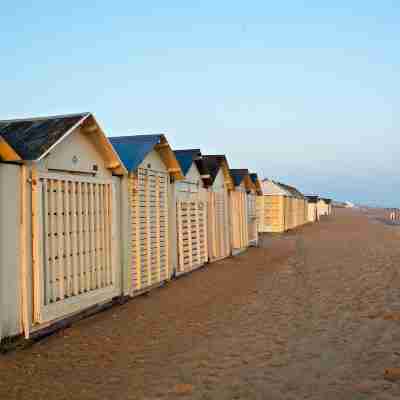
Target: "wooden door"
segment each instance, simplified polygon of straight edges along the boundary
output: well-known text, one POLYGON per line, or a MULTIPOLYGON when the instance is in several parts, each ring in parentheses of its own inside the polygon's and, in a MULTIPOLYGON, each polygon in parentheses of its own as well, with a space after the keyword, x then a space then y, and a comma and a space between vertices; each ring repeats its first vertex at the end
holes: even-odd
POLYGON ((131 178, 132 185, 130 189, 131 195, 132 223, 132 237, 131 241, 132 253, 132 292, 141 291, 158 284, 166 280, 170 279, 169 262, 169 253, 168 248, 169 244, 168 231, 169 227, 168 216, 168 200, 169 176, 166 172, 147 169, 143 168, 139 168, 136 175, 131 178))
POLYGON ((80 310, 91 305, 110 299, 120 293, 120 288, 116 282, 117 267, 114 262, 116 221, 114 214, 115 206, 115 190, 113 181, 72 175, 50 174, 40 174, 32 180, 32 244, 34 300, 34 322, 43 322, 53 320, 80 310))
POLYGON ((206 203, 200 200, 194 200, 190 201, 177 201, 177 208, 178 262, 178 275, 200 267, 206 263, 208 259, 207 230, 207 210, 206 203))

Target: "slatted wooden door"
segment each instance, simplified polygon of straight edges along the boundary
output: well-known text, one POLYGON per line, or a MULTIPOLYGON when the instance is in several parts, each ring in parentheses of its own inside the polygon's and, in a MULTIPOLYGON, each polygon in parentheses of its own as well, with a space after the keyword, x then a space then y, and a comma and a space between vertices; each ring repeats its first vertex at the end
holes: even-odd
POLYGON ((33 180, 32 199, 32 212, 34 292, 34 322, 43 322, 56 319, 80 310, 91 305, 110 299, 121 293, 116 283, 116 266, 114 262, 116 220, 114 215, 115 209, 115 190, 113 181, 72 175, 40 174, 33 180))
POLYGON ((144 168, 139 168, 136 175, 132 176, 131 197, 132 219, 132 237, 131 241, 132 249, 132 288, 133 292, 140 292, 158 284, 170 278, 169 263, 169 253, 168 248, 169 244, 168 233, 169 226, 168 219, 168 199, 169 177, 168 173, 144 168))
POLYGON ((200 200, 194 200, 190 201, 177 201, 177 224, 178 246, 178 274, 185 273, 200 267, 206 263, 208 259, 207 230, 207 212, 206 203, 200 200))
POLYGON ((255 194, 251 193, 247 195, 248 203, 248 218, 249 240, 252 244, 256 244, 258 239, 257 220, 257 208, 256 201, 257 197, 255 194))
POLYGON ((230 196, 231 204, 232 230, 232 244, 234 249, 242 249, 247 247, 249 242, 248 226, 246 198, 246 193, 242 192, 236 192, 232 191, 230 196))
POLYGON ((208 237, 209 253, 210 259, 214 261, 220 259, 230 256, 229 220, 228 197, 226 190, 220 192, 211 192, 207 194, 209 195, 208 202, 208 237))

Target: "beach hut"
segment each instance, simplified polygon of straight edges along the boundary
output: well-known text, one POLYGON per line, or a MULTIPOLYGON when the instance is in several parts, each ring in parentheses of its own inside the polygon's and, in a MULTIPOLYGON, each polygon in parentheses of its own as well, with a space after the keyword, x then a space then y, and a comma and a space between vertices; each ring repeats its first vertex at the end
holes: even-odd
POLYGON ((288 223, 287 222, 286 230, 292 229, 303 225, 308 222, 308 211, 307 200, 303 194, 299 190, 292 186, 283 183, 279 183, 283 188, 292 195, 285 200, 289 203, 289 210, 287 219, 288 223))
POLYGON ((255 187, 248 192, 248 221, 249 229, 248 227, 249 235, 249 242, 250 246, 258 246, 258 240, 257 217, 257 200, 258 196, 262 196, 262 192, 261 183, 258 177, 257 173, 250 173, 250 177, 255 187))
POLYGON ((239 254, 248 248, 250 244, 249 227, 249 195, 251 191, 256 192, 256 188, 250 176, 248 169, 229 169, 234 183, 234 189, 230 193, 230 200, 231 230, 232 252, 233 256, 239 254))
POLYGON ((282 232, 293 229, 306 223, 307 217, 306 200, 299 190, 293 187, 285 184, 268 179, 264 179, 261 184, 263 195, 257 198, 257 214, 258 228, 259 232, 282 232))
POLYGON ((291 197, 291 193, 289 192, 282 186, 279 183, 269 179, 264 179, 261 183, 263 195, 257 198, 257 214, 258 230, 260 233, 269 232, 284 232, 291 223, 288 219, 291 217, 291 202, 287 199, 291 197))
POLYGON ((310 222, 314 222, 318 221, 319 218, 318 213, 318 205, 319 197, 316 195, 308 195, 306 196, 305 196, 307 200, 308 218, 309 223, 310 222))
POLYGON ((332 210, 331 203, 331 199, 323 198, 319 198, 319 200, 317 204, 318 214, 318 218, 320 218, 322 216, 329 216, 331 213, 331 208, 332 210))
POLYGON ((57 323, 77 314, 97 307, 122 295, 122 275, 120 239, 120 204, 121 176, 126 173, 125 168, 91 112, 69 115, 0 121, 0 216, 2 223, 0 227, 0 337, 23 334, 27 337, 39 334, 44 328, 49 329, 57 323))
POLYGON ((230 228, 231 221, 230 218, 230 202, 229 193, 234 187, 233 179, 229 171, 229 166, 225 155, 203 155, 202 160, 204 169, 208 172, 204 176, 203 180, 208 189, 208 242, 209 260, 210 262, 225 258, 231 255, 232 247, 231 249, 230 228))
POLYGON ((333 203, 332 199, 325 198, 325 201, 328 205, 328 215, 331 215, 332 213, 333 207, 333 203))
POLYGON ((203 180, 208 178, 204 172, 201 151, 197 149, 175 150, 174 153, 180 165, 184 179, 175 183, 177 229, 177 241, 178 257, 176 275, 180 275, 186 273, 202 266, 208 261, 207 218, 207 204, 208 194, 206 186, 203 180))
POLYGON ((110 138, 111 142, 129 173, 123 183, 124 202, 122 212, 124 224, 123 228, 125 285, 124 293, 134 296, 146 292, 170 279, 177 267, 176 224, 176 203, 174 187, 174 182, 183 179, 182 170, 164 134, 155 135, 142 135, 115 137, 110 138))

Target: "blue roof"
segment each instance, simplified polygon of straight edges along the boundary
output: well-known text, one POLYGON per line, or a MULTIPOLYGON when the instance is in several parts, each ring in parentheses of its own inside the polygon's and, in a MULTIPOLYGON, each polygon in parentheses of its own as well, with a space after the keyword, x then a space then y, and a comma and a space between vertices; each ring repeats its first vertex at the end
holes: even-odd
POLYGON ((160 134, 155 134, 153 135, 138 135, 132 136, 110 137, 108 138, 115 149, 126 168, 130 172, 136 170, 141 162, 143 161, 147 154, 151 152, 157 144, 159 144, 164 135, 160 134))
POLYGON ((250 173, 250 177, 253 183, 254 183, 255 185, 258 180, 258 174, 256 173, 250 173))
POLYGON ((184 176, 187 174, 192 164, 201 154, 201 153, 200 149, 188 149, 184 150, 178 150, 174 151, 176 158, 178 161, 182 170, 184 176))
POLYGON ((233 179, 235 186, 239 186, 242 182, 246 175, 249 175, 249 173, 248 169, 230 169, 230 173, 233 179))

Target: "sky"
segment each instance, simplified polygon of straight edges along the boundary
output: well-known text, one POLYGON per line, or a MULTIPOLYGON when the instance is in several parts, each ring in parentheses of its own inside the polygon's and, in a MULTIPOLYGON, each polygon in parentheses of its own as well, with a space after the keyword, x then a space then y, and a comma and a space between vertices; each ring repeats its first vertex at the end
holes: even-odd
POLYGON ((398 0, 274 1, 263 0, 147 1, 90 1, 72 0, 68 2, 15 0, 3 3, 0 15, 0 119, 92 111, 108 136, 150 133, 165 133, 173 149, 200 148, 204 154, 226 154, 232 168, 248 168, 261 176, 276 179, 297 186, 301 191, 366 204, 400 208, 400 177, 398 161, 400 157, 400 115, 395 106, 400 104, 400 4, 398 0))

